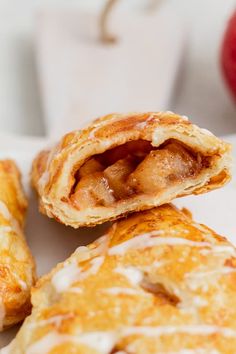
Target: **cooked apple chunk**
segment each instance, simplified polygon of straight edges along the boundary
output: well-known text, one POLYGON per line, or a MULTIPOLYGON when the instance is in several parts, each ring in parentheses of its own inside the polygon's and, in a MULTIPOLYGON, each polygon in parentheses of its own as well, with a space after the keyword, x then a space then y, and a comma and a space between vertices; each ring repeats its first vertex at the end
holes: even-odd
POLYGON ((192 176, 198 172, 201 166, 197 159, 190 154, 184 147, 176 143, 171 143, 160 149, 152 150, 140 164, 133 173, 131 173, 128 179, 128 185, 136 191, 150 194, 158 192, 174 183, 180 183, 184 178, 192 176))
POLYGON ((106 206, 112 204, 115 200, 114 195, 113 197, 113 192, 110 187, 107 180, 101 172, 97 172, 95 173, 81 178, 76 187, 73 195, 72 196, 72 200, 75 205, 80 209, 88 208, 93 206, 98 205, 106 206))
POLYGON ((86 176, 95 172, 98 172, 103 171, 104 167, 99 161, 94 158, 92 158, 83 164, 83 165, 79 170, 79 175, 81 178, 86 176))
POLYGON ((112 165, 108 167, 104 170, 104 175, 107 180, 110 187, 114 192, 114 196, 118 199, 124 198, 128 195, 132 195, 132 190, 129 185, 129 184, 126 183, 129 176, 134 170, 136 166, 134 159, 133 160, 130 156, 125 159, 123 159, 119 160, 112 165))
POLYGON ((85 162, 80 168, 75 177, 76 181, 72 198, 74 205, 80 209, 96 206, 110 206, 116 202, 139 195, 156 195, 162 192, 167 188, 171 188, 180 183, 185 179, 189 179, 193 178, 199 174, 204 162, 201 155, 192 153, 188 148, 174 140, 170 140, 156 149, 149 142, 141 141, 133 141, 109 150, 102 154, 94 156, 85 162))

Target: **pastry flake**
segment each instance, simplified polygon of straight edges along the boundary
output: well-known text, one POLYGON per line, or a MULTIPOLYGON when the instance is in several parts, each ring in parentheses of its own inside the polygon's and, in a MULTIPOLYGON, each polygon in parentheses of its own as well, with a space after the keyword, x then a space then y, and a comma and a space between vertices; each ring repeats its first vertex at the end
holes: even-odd
POLYGON ((47 215, 65 224, 76 228, 82 226, 92 226, 110 220, 114 220, 131 212, 148 209, 169 202, 175 198, 186 195, 203 193, 222 186, 230 179, 231 155, 231 146, 216 137, 204 129, 200 129, 183 117, 170 112, 136 114, 134 113, 124 115, 118 114, 109 115, 96 120, 86 129, 69 133, 51 150, 41 152, 34 161, 32 172, 32 183, 39 195, 40 210, 47 215))
POLYGON ((171 205, 163 205, 161 207, 135 214, 114 224, 106 235, 86 247, 79 247, 69 259, 59 265, 48 275, 40 279, 32 293, 33 313, 28 317, 14 340, 2 354, 74 353, 87 354, 119 354, 208 353, 234 354, 236 346, 236 250, 227 240, 203 225, 197 224, 186 214, 171 205))
POLYGON ((31 311, 30 295, 31 286, 35 283, 35 264, 23 234, 23 230, 27 203, 21 184, 20 172, 14 162, 10 160, 1 160, 0 163, 0 330, 4 329, 16 323, 22 321, 31 311))

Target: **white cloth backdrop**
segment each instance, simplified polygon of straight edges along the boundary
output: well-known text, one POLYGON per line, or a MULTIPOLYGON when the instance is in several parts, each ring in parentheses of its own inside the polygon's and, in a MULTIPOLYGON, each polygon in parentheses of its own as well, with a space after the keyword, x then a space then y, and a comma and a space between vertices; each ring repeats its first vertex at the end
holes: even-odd
MULTIPOLYGON (((236 131, 235 107, 227 93, 220 75, 217 59, 222 32, 225 22, 235 5, 235 0, 164 0, 177 13, 185 20, 188 27, 189 44, 176 92, 169 108, 178 112, 192 116, 195 122, 210 128, 218 134, 224 134, 236 131)), ((35 71, 34 50, 33 46, 34 40, 34 15, 36 10, 49 5, 51 8, 76 6, 86 8, 97 8, 102 4, 103 0, 6 0, 0 0, 0 97, 1 101, 0 108, 0 130, 14 133, 40 135, 45 134, 45 129, 42 118, 42 113, 35 71)), ((130 0, 131 5, 135 6, 137 2, 142 2, 142 0, 130 0)), ((121 0, 121 4, 127 5, 127 1, 121 0)))
POLYGON ((37 18, 36 53, 46 130, 50 137, 59 137, 67 131, 84 127, 94 118, 111 112, 155 111, 168 109, 170 102, 170 98, 183 54, 185 43, 185 29, 182 22, 173 11, 164 6, 154 11, 137 11, 120 10, 115 7, 110 16, 108 23, 109 32, 118 36, 115 44, 104 44, 99 38, 99 11, 94 13, 81 10, 43 10, 37 18))

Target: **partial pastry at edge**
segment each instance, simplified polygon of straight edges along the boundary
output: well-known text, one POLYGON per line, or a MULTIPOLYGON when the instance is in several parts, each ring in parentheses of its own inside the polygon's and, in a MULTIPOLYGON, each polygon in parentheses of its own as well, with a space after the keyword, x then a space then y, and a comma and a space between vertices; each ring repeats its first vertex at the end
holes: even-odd
POLYGON ((85 248, 80 246, 67 261, 58 265, 53 271, 38 282, 32 293, 33 311, 26 320, 13 342, 3 350, 1 354, 60 354, 64 353, 97 354, 133 354, 208 353, 234 354, 236 346, 236 250, 226 239, 217 235, 207 227, 193 222, 188 213, 184 213, 169 204, 151 210, 133 214, 129 217, 115 223, 107 234, 85 248))
POLYGON ((169 202, 175 198, 185 195, 203 193, 222 186, 230 179, 231 155, 231 146, 216 137, 209 132, 194 125, 185 118, 170 112, 132 114, 114 114, 103 117, 94 122, 84 130, 72 132, 63 137, 57 145, 50 150, 41 152, 36 158, 33 164, 32 175, 32 182, 39 195, 40 210, 47 215, 65 224, 76 228, 84 225, 91 226, 110 220, 114 220, 131 212, 148 209, 169 202))
POLYGON ((20 173, 14 162, 10 160, 1 160, 0 163, 0 328, 1 330, 21 321, 29 314, 31 309, 30 298, 31 287, 35 281, 35 264, 23 234, 23 229, 27 202, 21 184, 20 177, 20 173))

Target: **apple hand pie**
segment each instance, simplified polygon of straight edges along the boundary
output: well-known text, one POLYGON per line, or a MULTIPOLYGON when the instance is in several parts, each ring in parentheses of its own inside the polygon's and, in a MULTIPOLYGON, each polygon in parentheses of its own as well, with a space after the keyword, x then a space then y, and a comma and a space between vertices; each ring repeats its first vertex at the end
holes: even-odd
POLYGON ((20 180, 20 174, 14 162, 9 160, 1 160, 0 163, 0 328, 1 330, 14 324, 24 319, 29 314, 31 309, 30 298, 30 293, 31 287, 34 283, 35 279, 35 266, 34 261, 25 240, 23 233, 23 227, 27 202, 23 192, 20 180))
POLYGON ((203 193, 223 185, 230 179, 231 146, 216 137, 209 132, 194 125, 185 118, 169 112, 133 114, 122 115, 115 114, 102 117, 91 124, 88 128, 81 131, 74 131, 63 137, 59 144, 50 150, 41 152, 36 158, 33 164, 32 175, 32 182, 39 195, 40 210, 47 215, 65 224, 76 228, 82 226, 92 226, 110 220, 114 220, 131 212, 148 209, 168 202, 183 195, 203 193))
POLYGON ((1 354, 62 354, 66 353, 95 354, 131 354, 210 353, 235 354, 236 342, 236 250, 226 239, 217 235, 207 227, 194 223, 188 213, 180 211, 173 206, 167 204, 160 207, 139 213, 134 213, 129 217, 115 223, 107 234, 85 248, 80 246, 69 259, 59 265, 48 275, 43 277, 32 291, 33 311, 26 320, 13 342, 3 350, 1 354))

